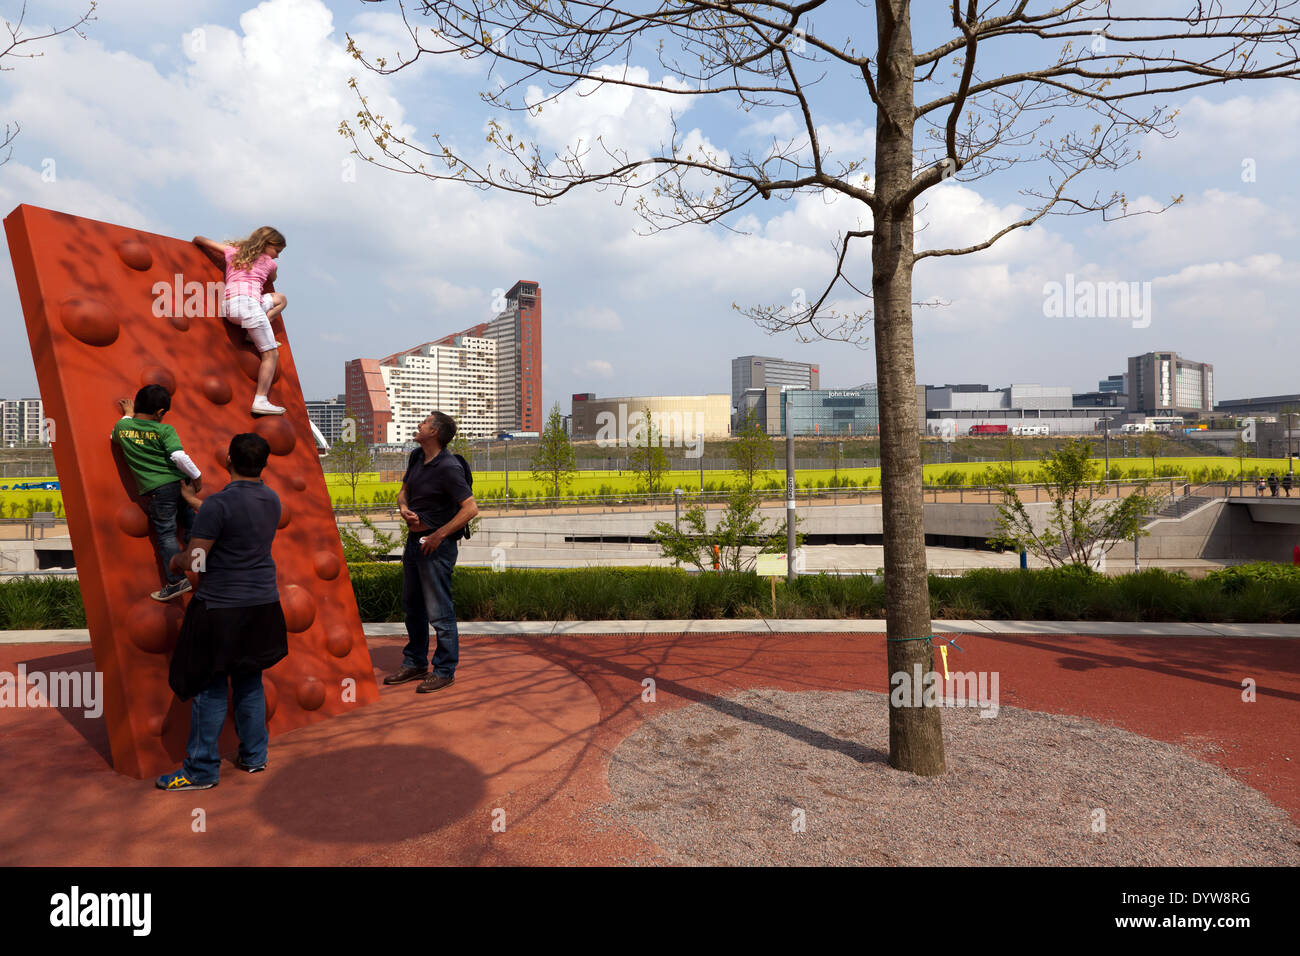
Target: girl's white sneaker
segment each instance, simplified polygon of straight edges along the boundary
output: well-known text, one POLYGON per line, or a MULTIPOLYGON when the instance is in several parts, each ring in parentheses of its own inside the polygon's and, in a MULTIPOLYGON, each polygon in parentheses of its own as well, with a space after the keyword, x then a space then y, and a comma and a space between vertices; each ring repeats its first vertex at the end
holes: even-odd
POLYGON ((285 413, 286 408, 270 403, 268 399, 262 396, 256 396, 251 406, 251 410, 254 414, 271 415, 281 415, 285 413))

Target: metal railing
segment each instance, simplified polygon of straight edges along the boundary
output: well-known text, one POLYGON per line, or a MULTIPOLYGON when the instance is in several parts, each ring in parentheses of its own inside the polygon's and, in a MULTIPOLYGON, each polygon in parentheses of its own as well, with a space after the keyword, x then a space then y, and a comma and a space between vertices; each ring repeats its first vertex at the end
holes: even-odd
POLYGON ((1300 481, 1294 478, 1289 496, 1281 480, 1284 476, 1279 476, 1279 482, 1275 497, 1267 483, 1261 492, 1258 488, 1256 478, 1245 478, 1201 483, 1195 486, 1195 493, 1212 497, 1278 498, 1283 499, 1288 497, 1300 500, 1300 481))
MULTIPOLYGON (((646 493, 629 493, 613 495, 573 495, 512 498, 507 502, 495 497, 476 500, 481 515, 496 516, 509 513, 548 512, 601 514, 672 510, 675 504, 672 492, 646 493)), ((882 493, 879 488, 816 488, 798 487, 796 491, 796 505, 815 506, 880 503, 882 493)), ((932 503, 997 504, 1001 502, 1000 486, 952 486, 932 484, 923 486, 923 500, 932 503)), ((707 507, 724 507, 734 491, 701 492, 683 489, 680 505, 684 509, 699 503, 707 507)), ((386 503, 335 507, 335 517, 380 515, 396 520, 399 514, 395 505, 386 503)), ((1132 493, 1142 485, 1141 481, 1092 482, 1092 489, 1105 491, 1096 497, 1117 497, 1132 493)), ((1044 482, 1012 485, 1024 502, 1051 501, 1050 486, 1044 482)), ((759 488, 760 507, 785 508, 784 489, 759 488)), ((1170 496, 1186 485, 1187 479, 1182 477, 1164 477, 1148 483, 1148 490, 1154 491, 1168 486, 1170 496)))

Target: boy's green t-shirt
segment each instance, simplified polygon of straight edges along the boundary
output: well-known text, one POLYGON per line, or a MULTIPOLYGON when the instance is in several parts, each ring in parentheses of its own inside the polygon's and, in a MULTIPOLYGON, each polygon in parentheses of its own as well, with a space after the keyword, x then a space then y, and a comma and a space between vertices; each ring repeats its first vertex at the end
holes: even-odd
POLYGON ((126 461, 137 483, 139 493, 143 494, 165 484, 186 478, 170 459, 171 452, 183 450, 177 432, 171 425, 151 420, 132 418, 122 418, 114 426, 112 437, 121 447, 126 461))

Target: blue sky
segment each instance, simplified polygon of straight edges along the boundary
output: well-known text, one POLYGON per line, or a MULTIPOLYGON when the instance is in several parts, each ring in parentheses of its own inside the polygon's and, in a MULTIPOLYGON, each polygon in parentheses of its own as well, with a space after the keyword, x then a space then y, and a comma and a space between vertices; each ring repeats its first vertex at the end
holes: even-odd
MULTIPOLYGON (((290 297, 286 321, 308 399, 341 393, 346 360, 380 356, 489 319, 495 290, 529 278, 543 286, 543 399, 568 411, 571 392, 607 395, 730 391, 730 358, 755 352, 817 362, 827 387, 875 380, 871 348, 767 334, 730 306, 787 302, 797 287, 814 296, 827 275, 835 230, 861 221, 862 211, 811 193, 787 202, 753 203, 727 229, 690 226, 643 238, 641 220, 606 195, 589 189, 542 208, 518 198, 399 175, 351 160, 337 124, 358 109, 346 81, 355 75, 374 106, 426 144, 434 131, 471 152, 486 150, 483 65, 443 57, 387 78, 367 73, 344 52, 349 32, 367 54, 389 55, 408 44, 394 3, 310 0, 252 2, 103 0, 84 40, 65 35, 0 77, 0 117, 23 126, 11 160, 0 168, 0 212, 24 202, 182 237, 243 235, 262 223, 277 226, 288 238, 277 287, 290 297)), ((946 303, 916 312, 917 367, 921 382, 1034 382, 1089 390, 1139 352, 1166 348, 1215 365, 1218 399, 1300 391, 1294 347, 1300 271, 1295 265, 1300 96, 1294 84, 1266 84, 1179 97, 1178 137, 1144 142, 1140 164, 1090 179, 1088 192, 1119 189, 1141 208, 1184 194, 1183 204, 1163 214, 1104 224, 1097 217, 1055 218, 1009 237, 981 256, 922 261, 916 273, 916 298, 946 303), (1151 282, 1154 314, 1145 329, 1123 319, 1045 317, 1043 286, 1069 275, 1094 281, 1151 282), (1253 161, 1254 181, 1242 180, 1246 160, 1253 161)), ((649 149, 663 141, 673 108, 683 132, 737 154, 794 127, 785 111, 740 113, 730 103, 612 90, 558 101, 539 118, 509 117, 514 127, 554 150, 582 135, 649 149)), ((975 182, 950 181, 928 194, 921 215, 924 245, 963 245, 1018 217, 1025 171, 975 182)), ((817 93, 820 127, 840 158, 870 157, 874 119, 856 86, 830 75, 817 93)), ((0 356, 0 396, 33 395, 36 381, 27 349, 13 347, 0 356)), ((0 308, 11 335, 26 338, 6 247, 0 277, 0 308)), ((30 0, 29 23, 66 23, 85 7, 74 0, 30 0)), ((924 41, 947 36, 941 21, 917 26, 924 41)), ((642 51, 647 79, 658 83, 664 71, 642 51)), ((864 8, 848 2, 835 9, 861 19, 864 8)), ((852 30, 833 21, 813 28, 837 34, 852 30)))

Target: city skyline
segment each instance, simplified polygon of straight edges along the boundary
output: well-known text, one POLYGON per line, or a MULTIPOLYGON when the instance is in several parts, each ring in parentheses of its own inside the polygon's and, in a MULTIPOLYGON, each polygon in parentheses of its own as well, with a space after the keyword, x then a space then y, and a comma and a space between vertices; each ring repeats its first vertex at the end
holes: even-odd
MULTIPOLYGON (((548 291, 548 338, 542 361, 544 408, 576 392, 683 393, 721 388, 720 358, 767 353, 819 365, 823 382, 852 385, 874 378, 872 348, 769 335, 732 309, 815 294, 830 265, 833 235, 858 221, 844 203, 813 194, 754 207, 728 224, 640 236, 636 214, 599 193, 576 194, 554 205, 395 175, 352 156, 336 127, 356 111, 352 75, 371 102, 425 143, 434 131, 461 143, 483 142, 482 65, 441 58, 391 78, 364 72, 348 54, 346 32, 367 52, 397 49, 405 36, 396 14, 337 0, 271 0, 257 5, 199 1, 143 13, 139 3, 100 9, 85 35, 57 37, 7 75, 0 109, 22 125, 11 159, 0 168, 0 201, 9 209, 24 202, 175 236, 237 236, 269 221, 288 236, 278 286, 290 297, 285 323, 309 394, 334 394, 341 364, 360 353, 384 354, 489 320, 505 276, 531 276, 548 291), (208 142, 237 142, 239 149, 196 149, 208 142)), ((1064 216, 1042 222, 965 261, 926 260, 916 274, 917 381, 1051 382, 1082 391, 1121 369, 1113 358, 1169 348, 1217 366, 1220 396, 1295 392, 1293 360, 1270 345, 1290 334, 1300 282, 1292 251, 1300 202, 1293 176, 1300 141, 1274 133, 1300 121, 1300 90, 1269 85, 1184 95, 1176 141, 1150 136, 1134 166, 1092 179, 1097 189, 1125 191, 1133 212, 1152 211, 1180 194, 1184 201, 1167 212, 1108 223, 1064 216), (1130 285, 1148 306, 1141 316, 1081 317, 1082 307, 1130 285)), ((795 118, 781 111, 758 117, 654 92, 607 91, 558 98, 542 117, 519 120, 548 149, 593 132, 636 148, 657 142, 673 122, 737 153, 797 129, 795 118)), ((1023 200, 1011 186, 951 181, 934 190, 918 213, 920 246, 959 244, 1017 216, 1023 200)), ((847 98, 824 129, 825 143, 842 157, 871 155, 875 133, 847 98)), ((25 348, 0 356, 0 391, 34 395, 35 379, 25 348)), ((53 0, 30 12, 58 22, 81 12, 75 0, 53 0)), ((0 280, 12 327, 22 326, 8 262, 0 280)), ((656 84, 653 56, 633 65, 656 84)))

